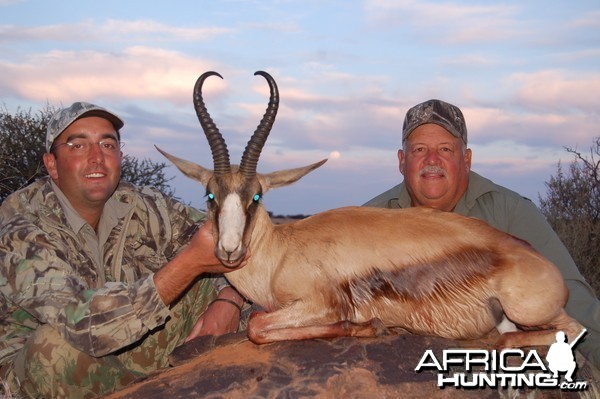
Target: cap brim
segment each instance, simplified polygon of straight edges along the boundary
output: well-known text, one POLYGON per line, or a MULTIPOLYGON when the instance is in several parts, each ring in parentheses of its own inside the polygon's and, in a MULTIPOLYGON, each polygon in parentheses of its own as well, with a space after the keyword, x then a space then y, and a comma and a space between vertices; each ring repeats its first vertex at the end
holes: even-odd
POLYGON ((89 116, 98 116, 104 118, 108 120, 112 123, 116 130, 120 130, 124 126, 124 122, 117 116, 107 111, 103 110, 92 109, 84 112, 73 120, 71 124, 77 120, 89 116))

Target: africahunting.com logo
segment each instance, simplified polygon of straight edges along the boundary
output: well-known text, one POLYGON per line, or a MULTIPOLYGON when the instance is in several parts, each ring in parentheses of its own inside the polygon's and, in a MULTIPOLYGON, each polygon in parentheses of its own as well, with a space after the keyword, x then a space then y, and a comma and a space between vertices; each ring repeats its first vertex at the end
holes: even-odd
POLYGON ((587 390, 587 382, 574 380, 574 374, 577 367, 573 350, 575 346, 588 330, 584 329, 575 340, 568 344, 564 332, 558 331, 556 335, 556 341, 549 348, 544 362, 536 350, 524 351, 520 349, 493 350, 467 349, 443 349, 441 357, 436 357, 432 350, 426 350, 415 369, 416 373, 427 370, 438 371, 437 384, 439 388, 451 387, 476 389, 481 388, 558 388, 562 390, 587 390))

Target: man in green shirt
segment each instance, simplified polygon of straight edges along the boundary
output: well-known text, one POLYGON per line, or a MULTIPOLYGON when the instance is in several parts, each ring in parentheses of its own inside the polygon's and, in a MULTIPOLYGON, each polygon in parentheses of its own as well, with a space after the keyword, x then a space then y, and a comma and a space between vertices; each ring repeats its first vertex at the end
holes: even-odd
POLYGON ((541 213, 531 201, 471 171, 472 152, 467 146, 467 129, 463 115, 459 108, 443 101, 433 99, 417 105, 407 111, 403 126, 402 148, 398 150, 399 168, 404 178, 403 182, 367 202, 365 206, 392 208, 405 208, 413 206, 425 206, 480 219, 498 229, 529 242, 533 247, 558 267, 564 278, 570 293, 566 308, 566 312, 587 328, 588 334, 576 348, 597 367, 600 367, 600 303, 589 284, 584 279, 567 250, 541 213))
POLYGON ((221 278, 212 274, 228 271, 215 257, 211 226, 204 222, 206 215, 149 187, 140 188, 120 180, 122 156, 119 131, 124 123, 117 115, 93 104, 77 102, 55 114, 48 123, 44 163, 50 175, 12 194, 0 205, 0 380, 9 384, 12 393, 33 397, 92 398, 119 388, 152 371, 169 365, 168 356, 175 347, 196 336, 231 332, 237 330, 243 298, 221 278))

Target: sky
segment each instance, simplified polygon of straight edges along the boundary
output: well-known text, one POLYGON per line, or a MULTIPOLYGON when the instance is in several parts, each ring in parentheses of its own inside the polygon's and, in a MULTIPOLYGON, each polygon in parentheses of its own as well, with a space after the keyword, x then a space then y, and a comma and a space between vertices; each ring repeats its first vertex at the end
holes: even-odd
MULTIPOLYGON (((268 84, 253 72, 267 70, 277 81, 281 99, 278 116, 258 163, 258 171, 264 173, 306 165, 327 158, 328 162, 295 184, 265 193, 264 206, 276 215, 310 214, 347 205, 359 205, 402 181, 397 158, 404 115, 411 106, 434 97, 460 106, 465 116, 473 157, 472 170, 537 202, 548 193, 545 183, 556 173, 559 160, 565 166, 575 159, 564 147, 587 153, 600 132, 600 3, 596 1, 535 1, 297 0, 142 1, 0 0, 0 105, 12 112, 70 105, 73 101, 87 101, 106 107, 126 120, 122 133, 125 154, 168 163, 153 146, 212 169, 211 153, 192 106, 192 91, 196 80, 204 71, 217 71, 225 78, 212 77, 204 83, 204 102, 228 144, 232 163, 238 163, 246 143, 262 117, 268 102, 268 84)), ((166 171, 176 195, 186 202, 205 210, 205 189, 170 165, 166 171)))

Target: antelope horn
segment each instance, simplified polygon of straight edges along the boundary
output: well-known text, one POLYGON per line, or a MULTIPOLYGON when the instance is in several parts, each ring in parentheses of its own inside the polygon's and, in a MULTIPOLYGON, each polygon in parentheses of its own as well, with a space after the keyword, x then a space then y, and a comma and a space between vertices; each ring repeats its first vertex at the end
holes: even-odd
POLYGON ((223 137, 213 121, 205 106, 202 96, 202 86, 206 78, 215 75, 223 79, 219 73, 213 71, 209 71, 202 74, 198 79, 195 85, 193 95, 193 101, 197 116, 207 138, 212 154, 214 166, 214 175, 222 175, 230 172, 230 161, 228 149, 223 137))
POLYGON ((246 147, 242 156, 239 169, 241 174, 246 177, 253 177, 256 173, 257 163, 268 136, 275 120, 279 103, 279 93, 276 83, 271 75, 263 71, 258 71, 253 75, 262 75, 267 81, 270 88, 270 100, 265 113, 260 123, 253 134, 246 147))

